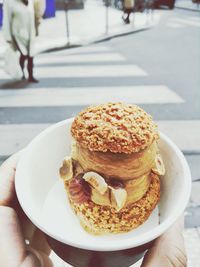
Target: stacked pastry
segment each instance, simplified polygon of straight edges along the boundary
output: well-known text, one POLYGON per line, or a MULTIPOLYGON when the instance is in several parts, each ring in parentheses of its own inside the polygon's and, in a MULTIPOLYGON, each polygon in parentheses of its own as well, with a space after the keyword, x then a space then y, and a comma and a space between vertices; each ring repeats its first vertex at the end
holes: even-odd
POLYGON ((79 218, 82 225, 86 231, 94 234, 117 233, 130 231, 145 222, 157 204, 160 197, 160 185, 159 176, 164 175, 165 171, 164 165, 160 154, 159 153, 157 142, 159 138, 157 127, 150 116, 142 109, 135 105, 128 105, 121 103, 109 103, 101 105, 89 107, 80 113, 74 120, 71 127, 71 131, 73 139, 72 146, 71 155, 65 158, 60 169, 60 175, 64 182, 67 193, 72 207, 79 218))

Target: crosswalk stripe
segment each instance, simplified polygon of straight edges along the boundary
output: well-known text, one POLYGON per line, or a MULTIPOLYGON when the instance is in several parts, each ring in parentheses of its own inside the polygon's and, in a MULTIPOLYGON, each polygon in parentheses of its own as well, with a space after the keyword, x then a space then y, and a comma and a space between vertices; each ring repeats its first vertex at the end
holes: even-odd
POLYGON ((57 89, 49 88, 48 89, 40 88, 34 89, 26 91, 17 89, 18 90, 0 90, 0 107, 10 107, 49 106, 67 106, 82 105, 95 104, 112 101, 119 101, 140 104, 150 104, 173 103, 183 103, 184 101, 181 97, 171 90, 166 86, 162 85, 153 85, 151 86, 130 86, 96 87, 77 87, 62 89, 64 88, 55 88, 57 89))
MULTIPOLYGON (((96 66, 92 65, 86 66, 60 66, 55 68, 57 69, 50 67, 39 67, 35 68, 35 71, 36 77, 41 78, 72 78, 105 77, 121 77, 142 76, 147 76, 146 72, 136 65, 129 64, 119 65, 115 64, 117 65, 106 65, 102 66, 100 65, 96 66)), ((0 70, 0 79, 10 79, 10 76, 5 73, 4 70, 0 70)))
POLYGON ((0 125, 0 131, 1 135, 0 142, 0 156, 5 156, 10 155, 23 148, 38 134, 43 130, 49 126, 49 124, 11 124, 9 125, 0 125))
POLYGON ((140 76, 147 76, 147 73, 136 65, 129 64, 119 65, 115 65, 95 66, 91 65, 87 66, 67 66, 61 67, 61 66, 54 68, 48 67, 42 68, 44 67, 39 67, 35 69, 36 76, 39 78, 71 78, 100 77, 119 77, 140 76))
MULTIPOLYGON (((88 53, 101 52, 110 51, 111 49, 111 47, 109 46, 101 46, 97 45, 99 46, 86 46, 78 48, 71 49, 67 51, 68 53, 73 52, 78 53, 76 52, 80 53, 78 52, 88 53)), ((59 52, 63 53, 63 51, 61 51, 59 52)))
POLYGON ((169 22, 166 24, 168 27, 175 28, 182 28, 185 26, 183 24, 171 22, 169 22))
POLYGON ((82 47, 78 47, 65 50, 58 51, 49 53, 40 54, 40 57, 49 57, 50 55, 53 56, 61 56, 61 57, 66 55, 70 55, 74 54, 74 55, 87 53, 88 54, 97 53, 101 53, 110 52, 111 50, 112 49, 108 46, 93 46, 87 47, 89 46, 84 46, 82 47))
POLYGON ((172 120, 174 121, 168 120, 164 120, 162 121, 158 121, 158 126, 160 130, 161 131, 167 135, 178 145, 180 149, 185 151, 189 150, 196 151, 200 151, 200 120, 172 120))
POLYGON ((99 54, 86 54, 68 55, 62 57, 56 56, 54 56, 54 57, 50 55, 49 57, 36 57, 35 62, 35 64, 39 65, 40 64, 64 63, 69 64, 67 63, 84 62, 84 63, 91 62, 106 62, 111 61, 109 62, 121 61, 125 61, 126 59, 121 54, 117 53, 103 53, 99 54))
MULTIPOLYGON (((174 120, 172 121, 156 121, 158 124, 159 130, 166 134, 168 136, 178 145, 180 149, 185 151, 189 150, 198 151, 200 150, 200 134, 199 136, 200 128, 200 120, 182 120, 184 121, 178 120, 174 120)), ((50 125, 45 123, 43 124, 22 124, 0 125, 1 138, 0 140, 1 156, 9 155, 25 147, 32 139, 35 136, 50 125)))
POLYGON ((182 23, 186 25, 198 27, 200 27, 200 21, 196 21, 188 20, 186 17, 186 19, 175 17, 171 18, 172 21, 178 23, 182 23))

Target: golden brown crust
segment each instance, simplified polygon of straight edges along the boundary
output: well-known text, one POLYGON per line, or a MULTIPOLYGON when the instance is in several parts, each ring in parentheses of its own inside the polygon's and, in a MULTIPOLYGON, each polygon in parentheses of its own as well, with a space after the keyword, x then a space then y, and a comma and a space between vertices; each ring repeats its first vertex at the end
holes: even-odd
POLYGON ((153 121, 151 116, 142 109, 135 105, 119 103, 108 103, 96 106, 92 106, 79 113, 72 124, 71 131, 72 135, 83 147, 87 148, 91 151, 98 151, 105 152, 109 151, 115 153, 132 153, 140 151, 150 145, 154 140, 158 139, 158 133, 156 124, 153 121))
MULTIPOLYGON (((71 201, 71 205, 74 210, 78 216, 81 224, 87 232, 94 234, 117 233, 123 232, 127 232, 137 227, 146 221, 157 204, 159 200, 160 196, 160 183, 159 176, 151 172, 152 180, 149 189, 145 195, 141 199, 134 203, 129 205, 118 212, 113 208, 106 206, 101 206, 96 204, 91 201, 80 204, 75 203, 71 201)), ((67 183, 66 188, 67 190, 67 183)))

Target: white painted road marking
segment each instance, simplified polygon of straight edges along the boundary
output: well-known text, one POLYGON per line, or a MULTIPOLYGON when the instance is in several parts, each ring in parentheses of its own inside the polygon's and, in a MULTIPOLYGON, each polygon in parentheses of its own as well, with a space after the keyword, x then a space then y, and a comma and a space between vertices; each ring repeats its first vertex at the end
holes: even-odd
POLYGON ((102 53, 100 54, 87 54, 67 55, 63 55, 62 57, 58 56, 53 56, 49 55, 49 57, 36 57, 34 62, 38 65, 41 64, 47 64, 58 63, 56 64, 65 63, 76 63, 85 62, 83 63, 92 62, 106 62, 111 61, 109 62, 121 61, 125 61, 126 59, 121 54, 117 53, 102 53))
POLYGON ((181 150, 185 150, 200 151, 200 120, 165 120, 161 121, 157 121, 159 130, 166 134, 169 137, 174 141, 181 150))
POLYGON ((82 47, 78 47, 64 50, 48 53, 40 54, 39 57, 42 58, 48 58, 49 56, 53 56, 57 57, 57 56, 61 57, 71 55, 79 55, 87 53, 88 54, 95 54, 109 52, 111 51, 111 48, 108 46, 86 46, 82 47))
POLYGON ((170 19, 172 20, 171 21, 178 23, 179 23, 189 26, 200 27, 200 21, 189 20, 188 18, 182 19, 184 18, 174 17, 170 19))
POLYGON ((151 104, 174 103, 183 103, 184 101, 181 97, 177 95, 174 91, 163 85, 153 85, 149 86, 130 86, 96 87, 86 87, 60 88, 49 88, 47 89, 41 88, 25 90, 0 90, 0 107, 19 107, 48 106, 67 106, 97 104, 105 102, 114 101, 119 101, 131 103, 142 104, 151 104))
POLYGON ((56 53, 60 54, 59 53, 63 55, 63 54, 68 53, 66 54, 76 53, 74 54, 79 53, 89 53, 104 52, 112 50, 110 46, 83 46, 85 47, 73 48, 68 50, 56 52, 56 53))
POLYGON ((179 23, 175 23, 177 22, 173 23, 175 22, 169 22, 166 24, 168 27, 175 28, 184 28, 184 25, 179 23))
POLYGON ((35 69, 36 77, 41 78, 70 78, 99 77, 120 77, 141 76, 147 76, 147 73, 137 66, 135 65, 129 64, 125 64, 123 65, 114 65, 96 66, 92 65, 86 66, 68 66, 52 68, 50 67, 39 67, 35 69))

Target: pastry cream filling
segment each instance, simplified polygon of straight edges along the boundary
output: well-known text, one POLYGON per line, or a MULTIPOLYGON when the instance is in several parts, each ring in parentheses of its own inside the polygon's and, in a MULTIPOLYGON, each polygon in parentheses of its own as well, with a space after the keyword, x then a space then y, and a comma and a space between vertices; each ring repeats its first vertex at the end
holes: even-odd
POLYGON ((78 161, 82 167, 85 172, 90 171, 94 171, 101 174, 106 178, 113 178, 125 181, 126 180, 134 179, 142 176, 150 171, 154 165, 155 158, 158 151, 157 144, 155 141, 148 147, 140 152, 128 154, 122 153, 100 152, 94 152, 82 147, 78 143, 74 142, 72 146, 72 158, 78 161))

